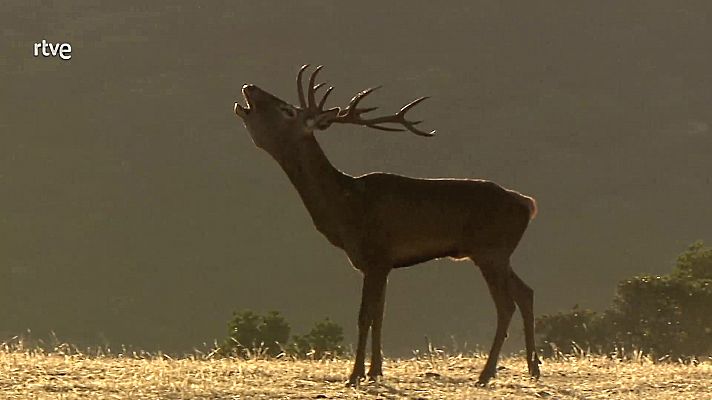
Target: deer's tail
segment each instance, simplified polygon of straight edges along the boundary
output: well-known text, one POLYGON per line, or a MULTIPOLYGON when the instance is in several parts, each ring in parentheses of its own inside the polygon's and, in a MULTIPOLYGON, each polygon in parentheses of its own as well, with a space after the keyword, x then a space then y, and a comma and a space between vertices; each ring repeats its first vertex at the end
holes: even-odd
POLYGON ((530 220, 533 220, 536 216, 538 212, 537 202, 536 202, 535 198, 529 196, 523 195, 522 196, 522 200, 529 210, 529 214, 530 220))
POLYGON ((538 210, 537 202, 533 197, 525 195, 513 190, 506 189, 514 198, 520 204, 528 209, 529 213, 529 220, 533 220, 537 216, 538 210))

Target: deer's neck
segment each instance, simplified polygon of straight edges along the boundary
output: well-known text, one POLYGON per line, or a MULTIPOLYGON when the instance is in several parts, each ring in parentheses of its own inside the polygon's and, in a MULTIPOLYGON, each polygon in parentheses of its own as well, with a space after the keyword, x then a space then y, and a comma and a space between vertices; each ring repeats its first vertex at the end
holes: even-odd
POLYGON ((353 178, 337 170, 329 161, 314 137, 303 138, 293 146, 284 151, 277 160, 297 190, 302 200, 310 214, 317 229, 325 235, 329 241, 336 245, 341 247, 340 228, 349 197, 350 185, 353 178))

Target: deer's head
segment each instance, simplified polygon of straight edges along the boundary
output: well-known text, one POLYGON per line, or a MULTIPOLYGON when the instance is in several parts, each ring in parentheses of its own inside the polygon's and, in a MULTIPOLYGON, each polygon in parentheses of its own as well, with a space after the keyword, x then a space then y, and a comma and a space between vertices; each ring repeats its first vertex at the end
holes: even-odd
POLYGON ((366 96, 379 87, 370 88, 355 95, 346 108, 342 109, 338 107, 323 109, 327 99, 334 87, 329 87, 317 104, 315 93, 324 83, 315 84, 316 77, 323 66, 318 66, 310 76, 306 97, 302 83, 302 75, 309 65, 303 65, 297 76, 297 86, 300 106, 294 106, 251 84, 243 85, 242 92, 246 102, 246 107, 235 102, 234 111, 242 120, 256 145, 267 150, 299 138, 313 135, 315 130, 325 130, 334 123, 350 123, 384 131, 402 131, 407 130, 420 136, 432 136, 436 131, 426 132, 414 128, 422 121, 410 121, 405 119, 405 112, 428 97, 421 97, 404 106, 397 114, 362 120, 361 115, 376 109, 378 107, 358 108, 358 103, 366 96), (404 128, 399 128, 382 125, 391 123, 400 124, 404 128))

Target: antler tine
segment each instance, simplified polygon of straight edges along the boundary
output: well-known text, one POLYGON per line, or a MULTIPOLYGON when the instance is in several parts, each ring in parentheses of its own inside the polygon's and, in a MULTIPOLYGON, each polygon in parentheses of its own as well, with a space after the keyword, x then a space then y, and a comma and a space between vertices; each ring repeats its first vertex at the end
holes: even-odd
POLYGON ((304 108, 308 107, 307 106, 303 90, 302 80, 302 76, 304 72, 309 66, 309 64, 304 64, 300 69, 297 76, 297 86, 298 94, 300 105, 300 107, 304 108))
POLYGON ((400 123, 404 126, 410 131, 416 134, 423 136, 431 136, 435 135, 436 131, 425 132, 413 127, 423 121, 410 121, 406 120, 404 116, 410 109, 414 107, 421 102, 429 98, 429 96, 423 96, 409 103, 400 109, 396 116, 401 119, 400 123))
POLYGON ((409 110, 414 107, 421 102, 429 98, 429 96, 424 96, 419 98, 412 101, 401 108, 397 114, 398 115, 403 115, 409 110))
POLYGON ((308 95, 308 106, 311 110, 316 107, 315 94, 316 89, 315 84, 316 77, 320 71, 323 67, 323 65, 319 65, 312 73, 309 80, 308 95))
POLYGON ((322 111, 325 104, 328 97, 334 88, 333 86, 330 86, 324 94, 318 105, 318 109, 322 111))
POLYGON ((347 107, 343 110, 344 112, 343 116, 348 117, 357 117, 361 114, 365 112, 371 111, 376 109, 378 107, 374 107, 365 109, 357 109, 359 102, 368 95, 377 89, 381 88, 380 84, 379 86, 372 87, 364 90, 358 93, 352 98, 347 107))
POLYGON ((412 126, 416 124, 413 123, 407 122, 402 124, 411 132, 417 135, 422 136, 428 137, 433 136, 436 134, 436 130, 433 130, 429 132, 422 131, 412 126))

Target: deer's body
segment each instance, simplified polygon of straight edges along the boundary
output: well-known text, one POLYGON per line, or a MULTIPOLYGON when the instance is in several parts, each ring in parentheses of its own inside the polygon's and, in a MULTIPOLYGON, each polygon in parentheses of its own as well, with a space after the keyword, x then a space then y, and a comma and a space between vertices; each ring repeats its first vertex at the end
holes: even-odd
POLYGON ((363 188, 364 208, 364 219, 360 234, 368 247, 372 246, 383 251, 382 255, 394 268, 405 267, 432 259, 444 257, 476 259, 493 251, 513 250, 527 226, 530 216, 530 210, 527 205, 528 198, 507 190, 489 181, 456 179, 418 179, 383 173, 373 173, 356 179, 357 184, 363 188))
POLYGON ((509 259, 537 210, 534 199, 485 180, 412 178, 386 173, 374 173, 353 177, 340 172, 330 163, 313 135, 313 129, 324 129, 334 122, 357 123, 377 129, 392 130, 379 124, 395 122, 400 123, 414 133, 429 135, 414 128, 415 123, 405 120, 402 114, 419 101, 407 106, 396 116, 362 120, 359 115, 370 110, 355 108, 359 100, 371 91, 365 91, 356 96, 345 110, 336 109, 322 110, 325 97, 317 108, 314 99, 314 73, 310 79, 308 107, 300 87, 300 110, 249 84, 242 89, 249 106, 246 110, 237 104, 235 111, 244 121, 257 146, 263 148, 280 164, 299 193, 317 229, 334 245, 344 250, 353 266, 365 275, 358 323, 359 331, 356 359, 349 383, 356 384, 365 374, 364 366, 366 338, 370 329, 372 333, 371 367, 368 374, 372 379, 382 374, 381 332, 387 277, 391 269, 410 266, 440 257, 469 258, 479 266, 487 282, 497 309, 497 330, 487 363, 478 381, 483 384, 495 375, 497 360, 516 302, 524 318, 528 367, 532 375, 538 378, 539 372, 533 337, 533 292, 511 269, 509 259))

